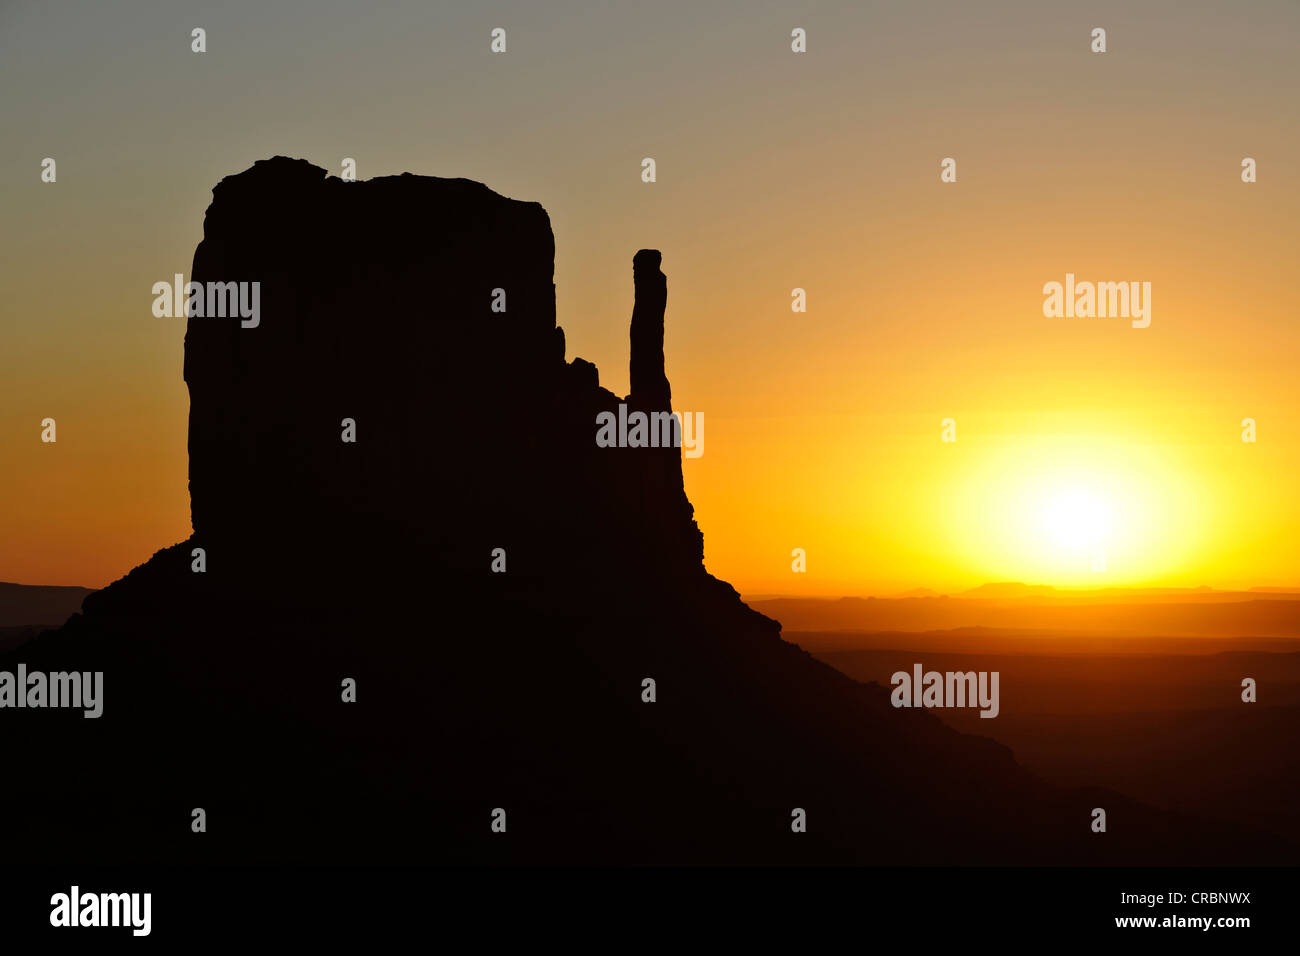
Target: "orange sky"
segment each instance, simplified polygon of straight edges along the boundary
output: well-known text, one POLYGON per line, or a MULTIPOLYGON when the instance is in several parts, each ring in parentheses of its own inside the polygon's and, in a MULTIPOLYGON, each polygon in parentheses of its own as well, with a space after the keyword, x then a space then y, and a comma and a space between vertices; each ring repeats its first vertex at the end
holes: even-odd
POLYGON ((263 18, 145 3, 150 15, 128 22, 93 4, 74 12, 20 3, 0 9, 0 83, 29 92, 0 103, 5 139, 0 256, 0 581, 101 586, 189 533, 181 320, 153 318, 151 284, 188 270, 213 184, 270 154, 301 156, 336 173, 343 157, 355 157, 360 178, 404 172, 477 178, 505 195, 543 202, 555 227, 557 300, 570 351, 599 365, 602 385, 626 393, 632 253, 659 247, 670 287, 665 352, 676 408, 705 414, 705 454, 683 465, 712 571, 748 593, 877 593, 919 586, 949 589, 1009 578, 1065 586, 1300 585, 1300 442, 1295 375, 1300 344, 1292 284, 1300 247, 1294 114, 1300 71, 1292 49, 1300 7, 1263 3, 1230 14, 1216 4, 1094 4, 1086 19, 1036 3, 940 4, 920 15, 910 5, 747 4, 624 6, 494 4, 490 13, 439 14, 413 2, 359 23, 344 4, 278 5, 263 18), (1069 272, 1082 279, 1152 283, 1152 321, 1044 318, 1042 285, 1069 272), (189 27, 208 19, 209 53, 189 53, 189 27), (509 53, 488 54, 488 30, 509 30, 509 53), (1110 51, 1089 53, 1089 31, 1106 25, 1110 51), (789 52, 789 30, 808 29, 809 53, 789 52), (956 157, 958 182, 940 183, 939 160, 956 157), (1240 182, 1241 157, 1258 160, 1259 182, 1240 182), (40 160, 57 158, 58 183, 40 183, 40 160), (42 418, 58 420, 58 444, 40 443, 42 418), (658 182, 640 182, 641 157, 657 159, 658 182), (789 311, 793 287, 807 289, 808 313, 789 311), (1244 417, 1257 420, 1257 443, 1240 441, 1244 417), (807 573, 791 572, 793 548, 807 550, 807 573), (957 442, 940 441, 942 419, 956 420, 957 442))

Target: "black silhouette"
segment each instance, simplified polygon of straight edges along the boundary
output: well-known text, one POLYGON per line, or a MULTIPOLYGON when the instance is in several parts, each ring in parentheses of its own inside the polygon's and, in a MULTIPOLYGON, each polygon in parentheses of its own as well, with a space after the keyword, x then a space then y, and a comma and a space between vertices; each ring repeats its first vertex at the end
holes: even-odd
MULTIPOLYGON (((219 183, 208 211, 192 280, 261 283, 261 325, 245 330, 236 319, 190 318, 183 371, 190 390, 190 486, 194 534, 90 597, 68 623, 0 657, 0 668, 104 670, 104 717, 31 710, 6 714, 4 818, 24 822, 5 841, 11 859, 490 862, 1241 863, 1294 859, 1295 848, 1248 830, 1193 822, 1106 792, 1051 789, 1019 767, 1005 746, 954 731, 927 711, 892 709, 886 687, 854 681, 781 638, 779 623, 749 609, 730 586, 707 573, 677 449, 597 448, 596 415, 620 404, 585 360, 565 361, 565 336, 556 324, 552 233, 541 205, 504 199, 479 183, 406 175, 348 184, 305 162, 276 157, 219 183), (1107 808, 1108 833, 1089 831, 1092 807, 1107 808), (194 807, 207 810, 208 834, 190 832, 194 807), (791 833, 792 809, 807 811, 808 833, 791 833), (342 679, 357 680, 357 703, 340 701, 342 679), (493 548, 506 549, 507 573, 490 571, 493 548), (657 703, 642 703, 642 678, 657 681, 657 703), (489 829, 495 807, 507 811, 506 834, 489 829), (355 419, 357 442, 341 442, 342 419, 355 419), (193 548, 205 549, 206 572, 192 572, 193 548), (506 312, 492 312, 493 289, 505 289, 506 312)), ((636 253, 629 406, 665 411, 671 397, 663 363, 665 284, 656 251, 636 253)))

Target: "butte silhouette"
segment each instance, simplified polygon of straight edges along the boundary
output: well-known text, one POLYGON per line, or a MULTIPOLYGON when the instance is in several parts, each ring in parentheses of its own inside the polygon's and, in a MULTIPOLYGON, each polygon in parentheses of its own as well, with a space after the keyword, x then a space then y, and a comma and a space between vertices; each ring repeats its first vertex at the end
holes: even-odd
POLYGON ((887 687, 854 681, 782 639, 778 623, 755 612, 704 567, 702 538, 683 488, 680 449, 597 447, 596 418, 619 407, 666 412, 672 399, 663 358, 666 283, 657 251, 635 253, 629 396, 602 389, 592 363, 570 359, 555 313, 554 243, 546 210, 467 180, 404 175, 350 184, 304 161, 275 157, 216 185, 192 268, 194 282, 260 282, 260 324, 245 329, 236 318, 189 318, 185 344, 193 534, 86 599, 81 615, 0 657, 0 668, 104 671, 103 717, 26 710, 5 712, 6 786, 1 788, 11 859, 135 861, 288 861, 452 863, 1243 863, 1293 858, 1294 848, 1147 808, 1112 792, 1052 789, 1021 768, 1003 745, 955 732, 930 712, 891 708, 887 687), (1109 833, 1090 832, 1091 809, 1107 809, 1109 833), (192 809, 206 810, 208 833, 191 833, 192 809), (806 812, 807 832, 791 832, 795 808, 806 812), (491 830, 495 809, 505 810, 506 833, 491 830), (656 701, 642 701, 644 679, 655 680, 656 701), (355 442, 341 441, 344 418, 354 422, 355 442), (495 549, 505 551, 506 572, 492 571, 495 549), (355 702, 342 701, 343 681, 355 681, 355 702))

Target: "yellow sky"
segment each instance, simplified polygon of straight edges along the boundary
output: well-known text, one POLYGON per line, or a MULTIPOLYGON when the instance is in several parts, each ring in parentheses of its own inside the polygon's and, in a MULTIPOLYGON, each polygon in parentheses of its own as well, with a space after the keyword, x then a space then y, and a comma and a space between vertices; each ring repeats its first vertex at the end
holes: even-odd
POLYGON ((1300 8, 1271 2, 1226 18, 1215 4, 1097 4, 1086 21, 1044 4, 942 5, 923 16, 909 5, 729 4, 672 8, 497 5, 512 40, 507 56, 487 54, 487 23, 468 10, 442 16, 415 2, 359 23, 344 4, 320 3, 306 19, 285 3, 258 20, 231 10, 172 13, 162 4, 129 24, 92 4, 74 15, 19 3, 0 13, 0 81, 32 93, 0 103, 6 136, 0 250, 0 581, 101 586, 188 533, 181 321, 151 316, 151 284, 188 270, 213 184, 267 155, 297 155, 337 172, 343 157, 355 157, 360 178, 406 172, 480 179, 503 194, 544 203, 556 232, 557 303, 570 354, 597 362, 604 386, 626 393, 632 253, 659 247, 670 287, 665 350, 676 408, 705 414, 705 454, 683 465, 711 571, 749 593, 877 593, 920 586, 947 589, 1009 579, 1061 585, 1300 585, 1300 429, 1295 376, 1300 350, 1293 277, 1300 252, 1294 111, 1300 76, 1293 50, 1300 8), (1044 318, 1042 286, 1070 272, 1082 280, 1151 282, 1152 321, 1044 318), (196 15, 209 16, 210 52, 197 58, 183 41, 196 15), (1093 20, 1109 26, 1110 52, 1088 52, 1093 20), (809 53, 788 52, 794 21, 809 29, 809 53), (58 183, 39 182, 43 156, 58 158, 58 183), (57 418, 58 444, 40 443, 40 421, 57 418), (1243 156, 1258 160, 1259 182, 1239 181, 1243 156), (640 182, 642 157, 657 158, 658 182, 640 182), (939 161, 956 158, 958 182, 941 184, 939 161), (807 289, 808 312, 790 312, 792 288, 807 289), (807 550, 807 573, 791 572, 791 549, 807 550), (1257 420, 1257 442, 1240 441, 1245 417, 1257 420), (955 419, 957 441, 941 442, 942 419, 955 419))

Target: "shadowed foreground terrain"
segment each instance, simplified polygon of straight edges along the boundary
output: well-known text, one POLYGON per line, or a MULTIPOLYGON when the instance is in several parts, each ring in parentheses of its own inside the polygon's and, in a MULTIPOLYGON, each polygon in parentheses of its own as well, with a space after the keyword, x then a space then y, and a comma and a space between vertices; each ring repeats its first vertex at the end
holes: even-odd
POLYGON ((1300 756, 1295 749, 1300 723, 1300 654, 1244 650, 1197 652, 1197 642, 1164 639, 1169 648, 1157 654, 1145 649, 1127 653, 1062 654, 1052 651, 1052 636, 1039 635, 1036 650, 1005 654, 988 650, 1000 636, 970 632, 965 654, 941 649, 952 635, 861 635, 862 644, 889 641, 895 649, 822 650, 826 635, 798 634, 791 637, 843 672, 861 680, 886 682, 895 670, 910 670, 916 660, 937 671, 997 670, 1001 676, 1001 712, 995 720, 980 719, 976 710, 944 710, 941 718, 956 729, 988 736, 1011 748, 1018 761, 1049 781, 1067 786, 1093 785, 1109 787, 1152 804, 1210 819, 1246 821, 1300 842, 1300 756), (1241 677, 1254 675, 1260 699, 1250 704, 1241 702, 1241 677))
POLYGON ((733 589, 704 571, 702 539, 683 490, 679 449, 596 447, 595 416, 625 400, 631 409, 667 410, 671 392, 663 368, 665 281, 656 251, 635 255, 630 395, 623 399, 600 387, 595 366, 567 355, 555 314, 552 230, 540 205, 504 199, 478 183, 406 175, 346 184, 303 161, 275 158, 219 183, 194 260, 193 281, 261 282, 261 324, 250 329, 228 318, 189 318, 183 371, 190 390, 190 485, 194 534, 85 600, 83 615, 0 657, 0 669, 105 671, 104 717, 40 710, 6 711, 5 819, 21 822, 5 843, 11 859, 488 862, 1252 863, 1294 860, 1296 848, 1246 827, 1194 822, 1101 790, 1052 788, 1021 768, 1004 745, 956 732, 925 711, 893 709, 882 686, 855 681, 782 639, 779 623, 746 607, 733 589), (1089 832, 1094 806, 1107 808, 1109 832, 1089 832), (190 832, 192 808, 207 810, 208 833, 190 832), (808 811, 808 833, 791 833, 792 808, 808 811), (342 679, 357 680, 357 703, 340 702, 342 679), (507 833, 490 832, 494 807, 507 810, 507 833), (493 548, 506 549, 507 573, 491 572, 493 548), (340 441, 342 419, 356 421, 356 443, 340 441), (645 677, 657 681, 657 703, 640 699, 645 677), (493 289, 506 290, 507 311, 492 312, 493 289), (192 572, 193 549, 205 549, 206 572, 192 572))

